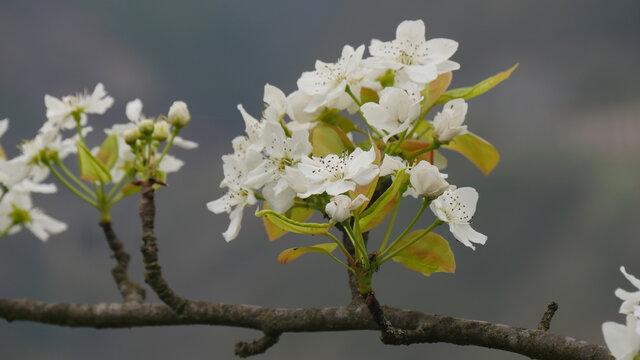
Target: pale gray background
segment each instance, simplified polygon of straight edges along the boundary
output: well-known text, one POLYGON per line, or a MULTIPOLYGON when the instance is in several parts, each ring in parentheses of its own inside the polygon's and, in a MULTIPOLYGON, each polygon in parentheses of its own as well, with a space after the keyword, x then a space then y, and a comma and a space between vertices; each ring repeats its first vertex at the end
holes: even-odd
MULTIPOLYGON (((246 211, 241 236, 228 245, 220 234, 228 225, 228 216, 209 213, 204 204, 222 195, 220 156, 231 151, 230 140, 243 132, 243 123, 235 105, 241 103, 255 116, 261 111, 263 86, 267 81, 290 93, 300 72, 312 69, 315 58, 333 62, 345 44, 369 44, 371 38, 393 40, 396 26, 404 19, 424 19, 428 36, 456 39, 461 46, 453 58, 463 66, 454 73, 453 87, 466 86, 521 62, 513 77, 490 93, 471 101, 467 121, 471 129, 495 144, 503 158, 495 171, 487 178, 456 154, 449 157, 452 183, 475 186, 481 195, 473 227, 489 236, 488 244, 474 252, 452 240, 458 266, 456 275, 437 274, 427 278, 391 262, 374 278, 374 287, 382 303, 430 312, 534 328, 550 300, 561 304, 551 330, 601 344, 600 324, 607 320, 622 321, 613 289, 628 285, 617 270, 621 264, 640 276, 638 221, 640 213, 640 101, 640 3, 636 1, 471 1, 186 1, 0 1, 0 118, 11 118, 11 129, 1 142, 11 157, 21 139, 31 137, 44 120, 44 93, 60 96, 102 83, 117 102, 107 115, 90 118, 97 128, 124 121, 125 103, 140 96, 148 115, 166 112, 173 100, 185 100, 194 118, 183 135, 202 144, 197 150, 177 152, 188 164, 158 196, 158 230, 164 275, 180 295, 197 299, 287 307, 344 305, 348 300, 344 271, 324 257, 312 256, 288 265, 277 265, 276 255, 285 248, 310 243, 308 238, 291 235, 269 244, 251 210, 246 211)), ((113 262, 98 227, 98 213, 63 191, 59 195, 37 198, 45 210, 72 225, 70 230, 43 243, 27 232, 0 239, 0 296, 67 302, 120 301, 109 272, 113 262)), ((110 330, 72 329, 29 323, 0 321, 0 359, 192 359, 231 358, 234 342, 253 339, 261 334, 252 330, 198 326, 110 330)), ((383 347, 374 331, 319 334, 287 334, 260 359, 310 359, 343 358, 518 359, 524 357, 492 350, 443 344, 383 347)), ((131 198, 115 208, 114 225, 132 255, 131 272, 135 280, 142 280, 137 202, 131 198)), ((410 219, 419 204, 405 204, 399 218, 410 219)))

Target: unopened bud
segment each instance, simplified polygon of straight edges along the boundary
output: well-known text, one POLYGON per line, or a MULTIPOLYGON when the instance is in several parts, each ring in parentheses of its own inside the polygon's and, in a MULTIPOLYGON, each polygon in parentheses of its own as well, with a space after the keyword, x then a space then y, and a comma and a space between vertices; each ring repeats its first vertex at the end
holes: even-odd
POLYGON ((169 136, 169 124, 165 121, 161 121, 155 125, 152 137, 155 141, 156 140, 160 142, 164 142, 169 136))
POLYGON ((132 128, 130 129, 125 131, 123 135, 124 139, 124 140, 127 144, 131 146, 135 144, 139 137, 139 133, 138 128, 132 128))
POLYGON ((186 104, 182 101, 175 101, 171 106, 169 110, 168 117, 168 121, 174 126, 179 129, 185 126, 190 122, 191 118, 186 104))
POLYGON ((154 130, 154 121, 150 119, 145 119, 138 124, 138 131, 144 136, 149 136, 153 134, 154 130))

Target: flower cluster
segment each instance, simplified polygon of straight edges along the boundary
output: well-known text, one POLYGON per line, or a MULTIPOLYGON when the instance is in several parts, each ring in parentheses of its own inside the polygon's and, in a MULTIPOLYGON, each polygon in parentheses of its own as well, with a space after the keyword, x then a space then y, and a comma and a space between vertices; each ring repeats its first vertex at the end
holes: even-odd
MULTIPOLYGON (((128 104, 126 114, 129 120, 126 124, 117 124, 105 130, 107 137, 101 146, 89 150, 84 138, 94 129, 88 123, 88 114, 103 114, 113 105, 114 99, 107 94, 103 85, 98 83, 92 93, 85 92, 58 98, 46 94, 44 99, 47 119, 34 138, 23 142, 19 147, 21 153, 9 160, 0 150, 0 237, 17 232, 24 226, 44 241, 52 234, 60 233, 66 229, 65 224, 49 216, 32 204, 31 193, 55 193, 58 187, 43 182, 52 174, 76 195, 101 211, 101 221, 110 221, 109 210, 116 202, 140 188, 130 183, 133 179, 146 180, 151 179, 163 184, 166 173, 178 170, 182 165, 182 161, 166 153, 172 144, 187 148, 194 148, 198 144, 180 138, 176 133, 191 120, 185 102, 175 102, 169 111, 168 116, 161 116, 157 121, 141 115, 142 103, 136 99, 128 104), (77 154, 80 167, 79 177, 67 168, 64 162, 70 154, 77 154), (160 143, 167 143, 163 150, 159 151, 160 143), (111 185, 111 191, 106 190, 111 185)), ((6 132, 9 123, 7 119, 0 121, 0 136, 6 132)))
POLYGON ((613 322, 603 322, 602 329, 605 341, 612 355, 618 360, 635 360, 640 358, 640 279, 626 272, 625 268, 621 266, 620 270, 630 283, 637 288, 637 291, 631 292, 619 288, 615 290, 615 295, 623 301, 619 310, 620 313, 626 315, 626 325, 613 322))
MULTIPOLYGON (((397 28, 395 40, 385 42, 374 39, 368 48, 370 56, 365 58, 365 45, 354 47, 346 45, 335 63, 316 61, 315 69, 302 73, 297 82, 297 90, 287 95, 275 86, 265 84, 263 101, 267 105, 259 119, 248 114, 242 105, 237 105, 245 124, 245 135, 233 139, 233 153, 222 156, 224 176, 220 186, 227 189, 223 196, 207 204, 208 209, 216 214, 229 213, 230 225, 223 235, 227 242, 237 237, 240 230, 244 208, 264 199, 266 207, 287 223, 305 219, 291 218, 295 208, 318 210, 334 224, 350 225, 351 217, 365 217, 364 209, 374 213, 375 197, 386 190, 383 184, 396 183, 387 191, 396 191, 384 199, 395 199, 396 195, 420 197, 429 203, 439 222, 447 222, 455 238, 468 247, 474 248, 473 243, 484 244, 487 237, 474 231, 469 223, 478 199, 477 192, 471 188, 456 189, 434 163, 434 154, 439 147, 466 133, 466 126, 462 126, 467 112, 467 104, 463 98, 454 98, 445 103, 443 110, 431 121, 424 119, 451 81, 451 71, 459 69, 459 65, 449 59, 457 50, 457 42, 446 39, 426 40, 424 22, 418 21, 403 21, 397 28), (366 128, 360 128, 349 116, 357 112, 366 128)), ((393 206, 389 203, 383 206, 388 213, 393 206)))

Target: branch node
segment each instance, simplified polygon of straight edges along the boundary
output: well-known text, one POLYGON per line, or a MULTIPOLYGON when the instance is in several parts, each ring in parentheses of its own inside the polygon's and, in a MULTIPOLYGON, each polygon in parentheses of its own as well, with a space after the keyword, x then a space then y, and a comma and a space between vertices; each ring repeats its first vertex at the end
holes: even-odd
POLYGON ((281 334, 280 332, 272 333, 266 333, 265 331, 265 335, 259 339, 254 341, 250 343, 246 342, 239 342, 235 344, 235 348, 234 353, 238 356, 244 358, 255 355, 263 353, 269 348, 277 343, 281 334))
POLYGON ((558 309, 558 304, 554 301, 553 301, 547 305, 547 308, 542 317, 538 325, 538 330, 544 331, 548 331, 550 327, 550 323, 555 313, 558 309))

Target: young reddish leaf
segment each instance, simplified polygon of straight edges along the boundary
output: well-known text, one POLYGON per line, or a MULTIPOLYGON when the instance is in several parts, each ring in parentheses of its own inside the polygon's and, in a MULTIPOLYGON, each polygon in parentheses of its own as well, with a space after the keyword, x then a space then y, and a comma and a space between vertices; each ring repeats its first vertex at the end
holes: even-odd
POLYGON ((362 87, 360 93, 361 104, 364 104, 370 102, 378 103, 379 99, 378 93, 374 90, 366 87, 362 87))
POLYGON ((397 173, 394 181, 388 189, 370 206, 361 214, 360 221, 360 227, 363 232, 368 231, 377 226, 384 221, 385 218, 395 205, 398 193, 404 189, 409 175, 402 170, 397 173))
POLYGON ((515 64, 514 66, 507 70, 490 77, 471 87, 467 87, 450 90, 441 95, 436 102, 436 104, 441 104, 457 98, 469 99, 480 95, 488 91, 510 77, 511 73, 517 68, 519 64, 515 64))
MULTIPOLYGON (((396 255, 392 259, 410 269, 416 271, 428 276, 435 272, 442 272, 455 273, 455 259, 447 241, 439 235, 434 233, 430 232, 419 240, 396 255)), ((400 247, 418 237, 424 230, 414 230, 399 242, 395 247, 400 247)))
MULTIPOLYGON (((294 207, 286 212, 287 216, 293 220, 300 222, 303 222, 310 218, 315 210, 311 208, 298 207, 294 207)), ((284 230, 273 223, 269 219, 269 217, 263 217, 263 221, 266 232, 270 241, 273 241, 287 233, 288 231, 284 230)), ((266 209, 270 209, 265 201, 264 205, 266 209)))
POLYGON ((425 117, 428 111, 436 102, 449 86, 452 80, 452 72, 441 74, 434 80, 427 84, 422 92, 423 98, 421 102, 421 114, 419 118, 422 119, 425 117))
POLYGON ((466 157, 482 171, 487 176, 495 167, 499 161, 500 156, 497 150, 487 141, 472 133, 468 133, 466 134, 457 136, 447 145, 442 145, 442 147, 459 152, 466 157))
POLYGON ((107 137, 104 141, 99 149, 98 153, 96 157, 108 170, 112 169, 116 162, 118 157, 118 142, 115 134, 107 137))
MULTIPOLYGON (((408 139, 403 141, 400 145, 400 149, 402 149, 405 155, 405 158, 409 159, 413 158, 412 154, 420 151, 426 148, 430 145, 430 142, 424 141, 422 140, 408 139)), ((427 161, 433 164, 433 151, 429 151, 421 154, 414 158, 416 162, 423 160, 427 161)))
POLYGON ((303 254, 306 253, 312 252, 329 254, 337 247, 337 243, 322 243, 324 244, 319 244, 308 247, 298 247, 287 249, 280 253, 278 257, 278 263, 283 264, 290 262, 294 260, 303 254))
POLYGON ((84 180, 89 181, 99 181, 103 183, 110 183, 112 180, 109 172, 101 162, 96 159, 86 147, 79 140, 77 143, 77 150, 79 162, 80 177, 84 180))
POLYGON ((258 217, 265 217, 273 224, 283 230, 296 233, 315 235, 324 234, 328 232, 330 225, 329 223, 306 223, 293 220, 283 215, 271 210, 262 210, 256 209, 255 215, 258 217))
POLYGON ((312 131, 313 156, 323 157, 329 154, 335 154, 339 155, 346 151, 350 151, 354 149, 354 145, 353 144, 342 130, 335 126, 324 123, 316 126, 312 131))

